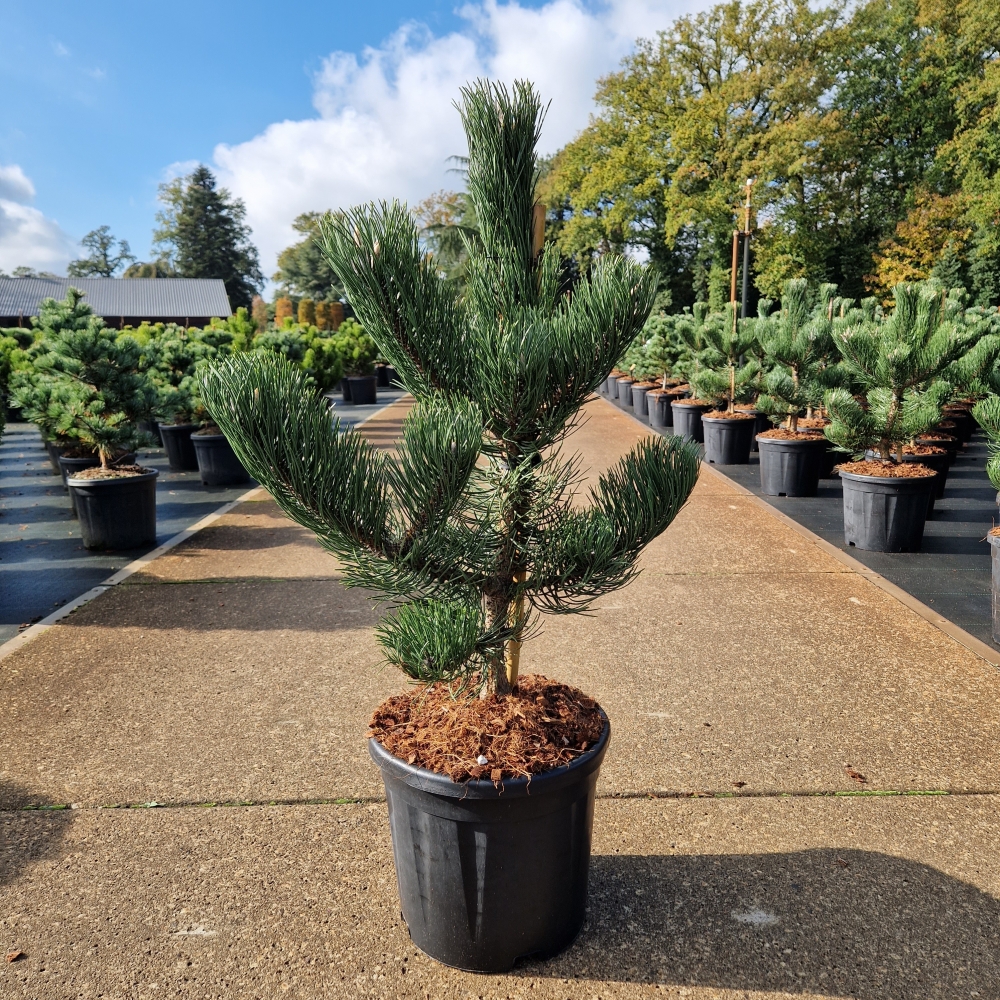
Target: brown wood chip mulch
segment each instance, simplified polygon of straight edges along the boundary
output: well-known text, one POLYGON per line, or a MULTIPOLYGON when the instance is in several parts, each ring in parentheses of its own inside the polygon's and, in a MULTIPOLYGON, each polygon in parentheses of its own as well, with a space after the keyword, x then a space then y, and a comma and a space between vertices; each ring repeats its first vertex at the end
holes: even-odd
POLYGON ((724 410, 713 410, 703 414, 701 418, 721 419, 756 420, 755 414, 737 410, 732 411, 724 410))
POLYGON ((851 474, 887 478, 922 478, 936 475, 935 471, 917 463, 906 463, 884 462, 877 460, 864 460, 866 461, 849 462, 836 466, 837 470, 851 474))
POLYGON ((521 675, 516 691, 507 698, 491 696, 484 699, 472 694, 456 694, 454 687, 441 682, 388 698, 375 711, 370 723, 370 735, 394 756, 410 764, 449 776, 455 782, 486 778, 498 785, 502 780, 535 775, 568 764, 597 742, 605 726, 597 703, 583 692, 540 675, 521 675))
POLYGON ((769 439, 786 440, 825 440, 825 436, 821 433, 809 430, 803 431, 792 431, 783 427, 768 429, 756 436, 769 439))
POLYGON ((129 478, 155 471, 152 469, 143 467, 139 465, 125 465, 105 468, 98 466, 90 467, 71 473, 70 479, 101 480, 125 478, 129 478))

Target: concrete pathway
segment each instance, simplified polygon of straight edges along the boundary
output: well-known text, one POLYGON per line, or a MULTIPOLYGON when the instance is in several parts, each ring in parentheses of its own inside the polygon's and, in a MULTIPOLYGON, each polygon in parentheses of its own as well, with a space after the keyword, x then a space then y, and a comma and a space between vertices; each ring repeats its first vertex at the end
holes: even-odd
MULTIPOLYGON (((1000 676, 993 667, 715 476, 706 473, 676 523, 643 555, 643 574, 592 617, 548 618, 544 633, 527 648, 525 669, 553 674, 598 696, 613 721, 613 740, 598 791, 589 922, 573 948, 550 963, 528 963, 510 976, 474 976, 445 969, 416 953, 400 923, 384 801, 363 741, 367 717, 381 698, 403 686, 399 675, 381 665, 365 595, 341 587, 337 563, 265 498, 248 502, 0 662, 0 951, 26 956, 0 966, 1 997, 637 997, 663 995, 701 997, 855 996, 865 1000, 1000 996, 1000 764, 997 752, 1000 676)), ((632 419, 597 399, 571 442, 596 476, 645 432, 632 419)), ((391 445, 405 405, 397 403, 362 428, 379 445, 391 445)))

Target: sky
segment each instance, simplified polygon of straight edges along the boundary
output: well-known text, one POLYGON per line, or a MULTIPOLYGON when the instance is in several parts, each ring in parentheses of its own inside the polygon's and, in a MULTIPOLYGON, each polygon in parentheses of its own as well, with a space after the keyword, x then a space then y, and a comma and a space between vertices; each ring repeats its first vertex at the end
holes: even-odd
POLYGON ((86 232, 106 224, 141 259, 150 259, 158 185, 205 162, 234 195, 244 200, 265 275, 273 273, 278 252, 296 238, 290 224, 298 213, 396 197, 413 204, 438 189, 458 186, 447 157, 466 152, 459 119, 452 105, 462 84, 481 75, 505 81, 527 76, 551 103, 540 147, 553 153, 587 124, 597 79, 616 68, 638 38, 652 36, 682 14, 709 6, 704 0, 436 0, 353 2, 214 3, 179 0, 158 4, 0 1, 0 271, 23 265, 62 274, 86 232))

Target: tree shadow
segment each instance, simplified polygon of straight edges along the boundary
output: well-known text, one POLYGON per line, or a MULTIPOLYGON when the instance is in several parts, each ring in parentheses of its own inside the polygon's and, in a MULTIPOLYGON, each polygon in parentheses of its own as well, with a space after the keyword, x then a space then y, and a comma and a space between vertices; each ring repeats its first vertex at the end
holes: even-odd
POLYGON ((608 981, 856 997, 860 1000, 951 1000, 959 996, 1000 997, 1000 900, 928 865, 885 854, 857 850, 817 849, 790 853, 692 856, 598 856, 592 862, 587 925, 571 949, 548 963, 525 962, 514 974, 608 981))
POLYGON ((64 808, 51 808, 50 804, 37 802, 37 796, 33 796, 23 787, 7 780, 0 780, 0 800, 6 804, 4 811, 0 811, 0 888, 13 881, 26 869, 56 852, 73 818, 72 811, 64 808))

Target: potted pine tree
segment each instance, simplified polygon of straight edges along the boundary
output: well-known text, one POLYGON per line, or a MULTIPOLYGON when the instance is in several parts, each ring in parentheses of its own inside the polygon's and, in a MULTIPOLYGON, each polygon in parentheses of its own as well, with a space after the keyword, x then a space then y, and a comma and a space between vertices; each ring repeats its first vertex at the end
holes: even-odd
MULTIPOLYGON (((751 327, 737 318, 735 304, 729 303, 725 313, 708 314, 701 328, 700 337, 706 348, 701 354, 699 368, 690 378, 696 397, 713 401, 714 407, 701 413, 706 461, 713 464, 748 464, 756 426, 755 413, 737 409, 736 404, 746 402, 755 396, 760 364, 755 358, 743 360, 755 343, 751 327)), ((678 409, 687 401, 674 402, 676 426, 678 409)))
POLYGON ((151 375, 158 391, 157 414, 160 419, 158 429, 168 460, 170 469, 176 471, 193 471, 198 469, 198 463, 191 435, 200 428, 204 414, 198 412, 199 402, 193 377, 198 362, 210 360, 217 354, 217 349, 181 328, 169 327, 159 336, 152 338, 145 348, 151 375))
MULTIPOLYGON (((986 466, 986 470, 992 485, 998 492, 998 502, 1000 502, 1000 396, 992 394, 976 403, 972 411, 973 417, 983 429, 989 440, 989 456, 986 466)), ((991 550, 991 595, 992 636, 995 642, 1000 643, 1000 526, 994 526, 987 535, 991 550)))
POLYGON ((785 283, 780 309, 772 313, 767 307, 751 325, 768 367, 756 405, 759 410, 769 415, 777 426, 756 435, 760 458, 761 489, 765 495, 799 497, 816 495, 828 442, 819 429, 800 429, 799 421, 822 404, 824 388, 821 363, 833 349, 830 309, 836 286, 822 285, 816 308, 810 308, 810 290, 806 279, 793 279, 785 283))
POLYGON ((971 350, 983 331, 963 323, 956 313, 956 306, 941 295, 936 285, 903 284, 894 289, 895 308, 887 318, 870 299, 848 314, 844 327, 834 333, 834 343, 841 355, 843 371, 852 388, 835 388, 825 394, 825 404, 833 421, 824 429, 829 440, 856 458, 838 467, 843 484, 845 539, 849 545, 873 551, 916 551, 920 548, 925 519, 933 501, 936 471, 921 461, 904 461, 904 447, 940 420, 941 408, 950 396, 953 387, 940 376, 948 365, 971 350))
POLYGON ((343 371, 342 387, 344 401, 359 405, 376 403, 377 399, 377 379, 374 372, 374 365, 378 352, 375 342, 365 331, 362 325, 352 319, 345 319, 333 339, 342 361, 343 371))
POLYGON ((595 784, 611 725, 595 701, 571 687, 520 672, 521 650, 542 614, 581 611, 632 577, 641 548, 668 526, 695 484, 699 466, 696 448, 677 439, 645 438, 592 488, 589 507, 574 501, 572 465, 558 450, 581 407, 631 343, 653 304, 657 279, 643 265, 606 254, 568 296, 560 291, 558 249, 542 243, 544 214, 536 210, 537 142, 543 112, 532 85, 480 82, 463 89, 460 110, 469 143, 468 186, 482 238, 470 247, 465 289, 440 280, 406 208, 396 202, 359 207, 324 222, 321 244, 365 327, 416 399, 393 458, 351 431, 331 434, 329 413, 296 369, 270 356, 238 355, 211 369, 203 384, 207 405, 245 463, 291 517, 310 527, 346 565, 349 583, 369 587, 375 600, 392 605, 376 632, 387 658, 419 684, 376 709, 368 748, 385 781, 402 912, 414 943, 445 964, 481 971, 507 970, 520 955, 556 953, 573 939, 583 922, 595 784))
MULTIPOLYGON (((100 318, 92 316, 85 328, 65 328, 46 338, 46 349, 35 361, 36 370, 52 379, 56 387, 50 402, 57 416, 56 432, 85 452, 86 467, 67 468, 66 480, 80 523, 84 546, 89 549, 130 549, 156 541, 155 471, 134 464, 136 447, 149 441, 137 423, 150 417, 157 400, 156 389, 142 365, 141 347, 134 338, 103 328, 100 318)), ((70 297, 80 294, 71 288, 70 297)), ((68 463, 61 455, 60 464, 68 463)))

